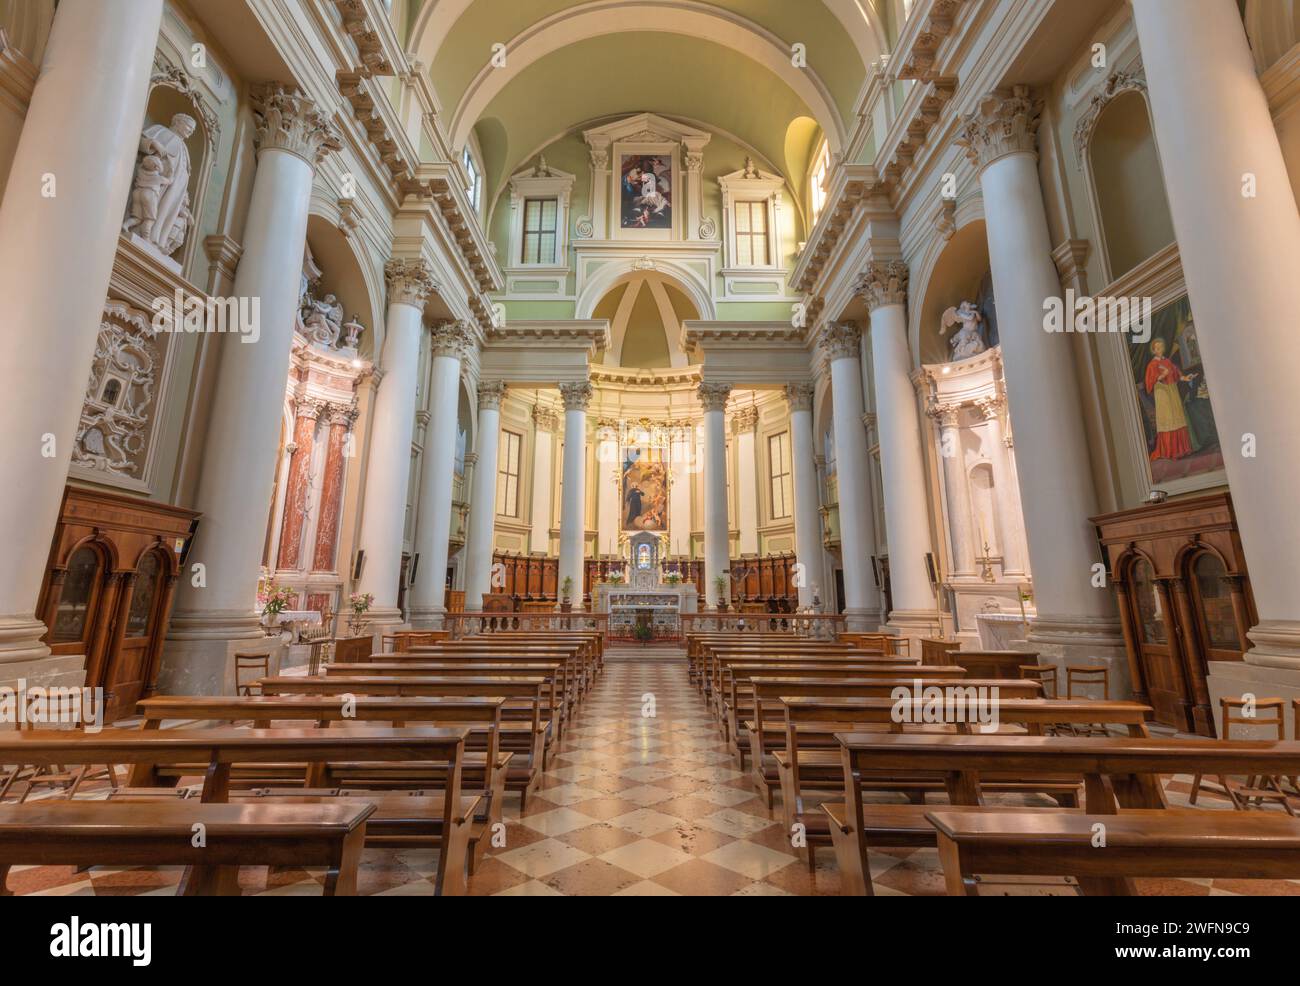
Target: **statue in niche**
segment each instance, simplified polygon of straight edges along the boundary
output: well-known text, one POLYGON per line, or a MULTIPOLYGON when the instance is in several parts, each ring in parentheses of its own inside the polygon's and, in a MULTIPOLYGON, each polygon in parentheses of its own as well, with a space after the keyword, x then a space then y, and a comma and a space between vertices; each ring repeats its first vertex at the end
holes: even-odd
POLYGON ((944 333, 956 325, 961 326, 948 341, 951 352, 950 361, 961 361, 978 355, 986 351, 988 347, 983 328, 984 318, 974 303, 963 300, 958 306, 947 309, 942 316, 941 327, 944 333))
POLYGON ((123 222, 123 230, 153 244, 165 257, 175 253, 183 243, 193 217, 190 211, 188 186, 191 173, 190 157, 185 141, 195 132, 195 118, 179 112, 171 118, 170 125, 156 124, 145 129, 141 137, 127 219, 123 222))
POLYGON ((329 347, 336 346, 342 333, 344 312, 335 295, 327 293, 322 299, 316 299, 309 294, 304 299, 300 315, 304 333, 312 343, 329 347))

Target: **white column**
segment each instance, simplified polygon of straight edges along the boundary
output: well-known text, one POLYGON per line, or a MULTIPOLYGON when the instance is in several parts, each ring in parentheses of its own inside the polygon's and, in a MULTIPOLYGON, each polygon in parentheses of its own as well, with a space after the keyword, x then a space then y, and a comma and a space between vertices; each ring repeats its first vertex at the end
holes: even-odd
POLYGON ((812 607, 815 593, 814 584, 822 578, 822 536, 812 420, 813 387, 808 384, 786 385, 785 396, 789 411, 793 481, 796 564, 800 566, 797 584, 800 610, 812 607))
POLYGON ((622 525, 622 498, 619 483, 619 440, 618 423, 610 420, 600 420, 596 428, 596 461, 597 555, 616 554, 618 550, 618 534, 622 525))
POLYGON ((988 94, 962 124, 962 141, 980 172, 994 292, 997 298, 1007 397, 1026 468, 1018 475, 1033 576, 1037 615, 1029 638, 1041 653, 1070 659, 1071 663, 1102 660, 1111 666, 1112 694, 1123 694, 1128 673, 1108 587, 1094 587, 1092 566, 1100 559, 1095 530, 1089 518, 1098 512, 1072 355, 1072 336, 1044 330, 1045 302, 1062 297, 1061 282, 1051 258, 1051 246, 1037 168, 1035 141, 1041 106, 1022 85, 988 94))
POLYGON ((888 616, 890 624, 918 635, 935 631, 934 597, 924 559, 931 548, 927 490, 920 425, 912 381, 905 312, 908 276, 907 266, 899 261, 869 263, 859 289, 871 312, 871 347, 877 422, 879 433, 884 507, 893 611, 888 616))
POLYGON ((277 83, 258 85, 252 94, 257 117, 258 158, 233 294, 239 299, 260 299, 258 336, 221 336, 216 343, 222 349, 195 506, 203 515, 189 561, 206 566, 206 586, 181 581, 159 683, 160 692, 233 693, 233 651, 263 638, 254 604, 265 530, 249 520, 253 504, 264 510, 272 498, 278 435, 274 424, 280 417, 290 360, 310 199, 315 167, 326 153, 342 147, 334 127, 311 100, 277 83))
POLYGON ((683 161, 686 173, 686 228, 682 234, 683 238, 693 240, 701 239, 701 222, 703 215, 703 148, 711 138, 705 137, 688 137, 683 140, 683 161))
POLYGON ((592 184, 591 207, 591 218, 595 239, 607 238, 611 235, 608 227, 607 206, 610 184, 610 137, 597 137, 589 146, 592 184))
POLYGON ((1009 442, 1011 437, 1005 433, 1002 421, 1005 401, 999 398, 977 401, 978 410, 983 414, 995 481, 995 507, 999 531, 998 548, 1002 557, 1002 571, 1004 576, 1027 577, 1027 572, 1024 548, 1022 544, 1019 499, 1009 442))
POLYGON ((0 499, 0 524, 4 545, 0 571, 0 663, 11 665, 0 677, 78 684, 85 655, 50 659, 37 667, 28 662, 49 658, 49 648, 39 641, 46 631, 35 612, 68 472, 135 161, 162 9, 162 0, 65 0, 57 11, 0 207, 0 295, 5 307, 6 329, 0 333, 0 350, 12 379, 5 399, 5 426, 0 432, 0 457, 10 478, 0 499))
POLYGON ((374 595, 371 610, 372 629, 378 632, 403 622, 397 606, 417 396, 417 379, 423 308, 434 284, 429 264, 419 259, 392 259, 385 267, 388 295, 384 342, 380 363, 382 374, 374 402, 358 545, 365 558, 356 591, 374 595))
MULTIPOLYGON (((703 418, 704 459, 703 466, 704 494, 705 596, 709 607, 716 607, 720 596, 713 581, 720 575, 729 577, 730 545, 727 498, 726 461, 725 406, 732 386, 726 383, 701 383, 697 391, 704 411, 703 418)), ((731 598, 727 589, 725 599, 731 598)))
POLYGON ((873 499, 868 470, 868 452, 862 419, 864 411, 859 354, 859 333, 855 325, 828 322, 819 341, 831 367, 834 431, 839 499, 841 554, 845 591, 845 612, 849 629, 874 629, 880 621, 880 594, 875 584, 870 558, 876 551, 873 499))
POLYGON ((465 610, 476 612, 482 609, 482 597, 490 592, 492 587, 492 552, 498 471, 500 405, 506 388, 504 383, 497 381, 480 381, 478 385, 477 460, 474 468, 466 544, 465 610))
POLYGON ((695 439, 694 428, 689 425, 673 426, 670 449, 672 478, 669 494, 669 515, 670 553, 679 557, 689 555, 691 547, 691 478, 694 473, 695 453, 695 439))
POLYGON ((961 404, 932 402, 926 411, 939 424, 941 456, 953 568, 954 576, 975 576, 974 537, 972 531, 973 510, 967 480, 964 449, 961 439, 960 418, 961 404))
POLYGON ((557 416, 554 411, 538 406, 532 411, 535 425, 534 440, 535 451, 532 476, 533 480, 531 511, 530 552, 549 554, 552 511, 554 436, 558 428, 557 416))
MULTIPOLYGON (((1153 119, 1173 222, 1214 405, 1214 411, 1260 622, 1248 633, 1253 646, 1245 662, 1300 671, 1300 580, 1294 576, 1300 552, 1300 525, 1294 521, 1295 492, 1300 486, 1300 426, 1290 405, 1295 389, 1295 333, 1281 313, 1294 304, 1296 273, 1300 258, 1300 217, 1273 121, 1257 76, 1236 4, 1228 0, 1134 0, 1133 7, 1146 72, 1153 119)), ((1300 676, 1288 686, 1300 690, 1300 676)))
POLYGON ((738 550, 740 555, 755 555, 759 553, 758 526, 758 464, 756 452, 756 430, 759 416, 756 407, 739 409, 732 418, 736 437, 736 474, 739 537, 738 550))
POLYGON ((458 417, 460 370, 463 355, 472 343, 468 327, 465 323, 453 322, 441 325, 431 333, 431 368, 430 417, 425 434, 414 552, 420 560, 409 593, 410 622, 417 628, 440 628, 445 610, 446 578, 458 417))
POLYGON ((558 590, 562 600, 564 580, 571 579, 571 601, 575 611, 583 608, 583 588, 585 508, 586 411, 592 396, 592 387, 588 381, 563 384, 559 387, 565 408, 565 444, 563 457, 560 550, 558 564, 558 590))

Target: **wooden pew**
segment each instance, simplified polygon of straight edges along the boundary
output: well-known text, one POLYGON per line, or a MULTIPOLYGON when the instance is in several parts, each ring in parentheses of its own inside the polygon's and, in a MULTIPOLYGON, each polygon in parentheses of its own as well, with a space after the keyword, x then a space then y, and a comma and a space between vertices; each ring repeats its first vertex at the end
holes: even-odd
POLYGON ((967 669, 970 677, 994 677, 1013 678, 1023 676, 1019 668, 1023 665, 1034 665, 1038 663, 1038 654, 1034 652, 1006 651, 995 650, 989 651, 969 651, 959 650, 949 654, 949 663, 959 665, 967 669))
POLYGON ((183 865, 188 867, 176 895, 238 895, 238 881, 210 879, 218 869, 254 865, 326 868, 324 896, 356 895, 358 866, 368 819, 375 806, 359 801, 297 806, 201 803, 175 800, 142 804, 107 801, 47 801, 0 805, 0 896, 13 896, 5 885, 8 871, 14 865, 133 866, 183 865), (195 825, 203 825, 204 846, 194 846, 195 825))
POLYGON ((354 695, 420 697, 457 696, 468 697, 490 695, 526 702, 529 718, 515 722, 502 722, 500 729, 503 750, 523 754, 521 766, 512 762, 506 770, 506 790, 520 794, 522 808, 527 798, 539 785, 545 762, 546 744, 550 723, 542 718, 542 709, 548 685, 541 676, 460 677, 456 676, 338 676, 321 678, 286 676, 262 679, 263 693, 270 695, 302 695, 325 696, 354 695))
MULTIPOLYGON (((244 764, 353 762, 358 761, 435 762, 446 763, 443 792, 433 807, 443 820, 435 894, 463 894, 467 876, 467 844, 480 796, 464 794, 460 786, 467 728, 399 728, 313 729, 107 729, 94 734, 63 730, 0 731, 0 761, 38 765, 111 763, 131 765, 130 785, 134 788, 151 787, 166 791, 158 770, 176 763, 204 763, 201 802, 228 803, 233 767, 244 764)), ((194 875, 203 885, 229 887, 234 875, 227 867, 218 867, 223 873, 194 875)))
MULTIPOLYGON (((319 727, 369 723, 469 726, 471 737, 481 737, 482 753, 466 753, 462 769, 462 789, 482 795, 470 834, 470 874, 481 859, 494 825, 502 820, 506 779, 512 753, 501 751, 503 697, 457 697, 357 696, 346 704, 336 696, 264 695, 246 696, 156 696, 136 703, 144 729, 158 729, 165 719, 214 720, 230 723, 250 720, 255 728, 271 728, 275 722, 314 722, 319 727)), ((276 787, 318 789, 333 784, 365 788, 368 780, 377 788, 393 788, 391 764, 367 768, 348 764, 333 763, 314 766, 278 764, 265 769, 255 766, 232 771, 231 789, 276 787)), ((421 830, 430 842, 436 842, 443 817, 410 797, 387 798, 377 795, 373 801, 380 813, 370 825, 371 845, 395 831, 404 835, 421 830)), ((402 767, 402 773, 423 788, 440 788, 446 776, 442 764, 402 767)), ((156 770, 157 778, 172 781, 201 772, 194 764, 175 764, 156 770)))
POLYGON ((982 806, 981 773, 1010 772, 1026 778, 1064 775, 1082 777, 1086 812, 1110 816, 1131 809, 1168 809, 1161 776, 1178 773, 1286 775, 1300 771, 1300 741, 1278 741, 1041 736, 839 733, 847 806, 823 805, 831 817, 833 839, 848 840, 843 853, 837 842, 837 856, 857 851, 861 862, 848 872, 866 873, 866 844, 889 845, 887 827, 872 825, 876 806, 862 806, 861 789, 862 779, 875 773, 923 773, 942 780, 953 806, 982 806))
MULTIPOLYGON (((496 663, 502 662, 532 660, 546 661, 565 660, 570 692, 569 706, 576 705, 588 691, 594 679, 594 658, 577 646, 535 645, 495 646, 476 643, 472 645, 458 641, 430 647, 413 647, 407 652, 411 660, 484 660, 496 663)), ((372 660, 391 661, 395 655, 372 656, 372 660)))
POLYGON ((693 680, 701 691, 707 695, 708 681, 708 662, 714 649, 729 649, 739 652, 778 652, 804 654, 850 652, 884 654, 881 648, 864 648, 850 643, 803 638, 786 632, 768 633, 731 633, 703 632, 687 635, 688 680, 693 680))
POLYGON ((1117 816, 1044 812, 991 813, 957 809, 934 809, 926 815, 935 830, 949 896, 978 896, 977 873, 1075 876, 1085 895, 1135 894, 1132 877, 1187 877, 1253 879, 1300 879, 1300 819, 1277 813, 1257 812, 1135 810, 1117 816), (1105 847, 1096 846, 1097 825, 1104 825, 1105 847))
MULTIPOLYGON (((898 689, 911 690, 932 685, 959 685, 963 688, 984 689, 1005 698, 1041 698, 1042 690, 1040 682, 1023 680, 928 678, 919 676, 888 678, 845 677, 823 678, 794 674, 752 675, 747 684, 753 695, 754 718, 743 724, 749 736, 752 766, 751 777, 769 809, 773 807, 775 790, 779 787, 779 774, 771 752, 782 747, 784 740, 783 716, 776 718, 786 697, 838 697, 891 698, 898 689), (771 714, 764 714, 765 705, 771 714)), ((833 734, 826 741, 833 749, 838 742, 833 734)))

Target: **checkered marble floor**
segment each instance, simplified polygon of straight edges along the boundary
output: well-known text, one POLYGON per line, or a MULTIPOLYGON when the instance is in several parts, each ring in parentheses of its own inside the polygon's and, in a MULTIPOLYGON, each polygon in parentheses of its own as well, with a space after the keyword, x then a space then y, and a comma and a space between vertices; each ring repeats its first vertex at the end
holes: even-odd
MULTIPOLYGON (((471 895, 553 896, 558 895, 838 895, 840 882, 832 850, 819 850, 814 872, 791 846, 777 809, 769 813, 721 742, 701 698, 687 680, 685 663, 678 652, 629 650, 610 652, 604 673, 580 709, 540 788, 520 814, 517 797, 507 800, 505 845, 489 851, 470 884, 471 895)), ((96 868, 80 874, 67 867, 30 867, 11 871, 9 886, 19 894, 172 894, 181 871, 173 868, 96 868)), ((359 889, 362 894, 431 895, 436 854, 429 850, 368 850, 362 860, 359 889)), ((872 853, 872 874, 876 895, 937 895, 945 892, 937 853, 930 849, 886 849, 872 853)), ((1300 894, 1300 881, 1161 880, 1141 882, 1142 892, 1161 895, 1300 894)), ((319 872, 244 868, 240 879, 246 894, 313 895, 320 893, 319 872)), ((1185 804, 1191 779, 1179 777, 1168 785, 1171 804, 1185 804)), ((1227 807, 1223 801, 1202 795, 1201 808, 1227 807)), ((1067 887, 1038 888, 1022 892, 1074 892, 1067 887)))

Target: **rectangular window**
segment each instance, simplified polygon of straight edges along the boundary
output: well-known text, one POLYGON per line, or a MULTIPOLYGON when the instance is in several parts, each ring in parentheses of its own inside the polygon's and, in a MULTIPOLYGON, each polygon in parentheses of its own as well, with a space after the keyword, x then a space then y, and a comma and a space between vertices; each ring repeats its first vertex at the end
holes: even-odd
POLYGON ((526 199, 524 205, 522 264, 551 264, 556 262, 555 253, 556 245, 558 202, 554 197, 543 199, 526 199))
POLYGON ((499 436, 498 480, 496 498, 496 514, 513 517, 518 516, 520 458, 522 437, 518 434, 503 429, 499 436))
POLYGON ((462 161, 464 169, 469 179, 467 193, 476 212, 480 208, 481 200, 481 177, 474 158, 467 147, 463 152, 462 161))
POLYGON ((825 205, 827 194, 825 188, 830 163, 828 145, 823 143, 814 168, 811 183, 811 191, 812 219, 815 224, 825 205))
POLYGON ((787 431, 769 437, 770 486, 773 519, 789 518, 792 514, 793 504, 791 461, 789 442, 791 434, 787 431))
POLYGON ((737 202, 735 206, 736 228, 736 256, 738 266, 763 266, 769 264, 768 251, 767 204, 764 200, 763 201, 737 202))

